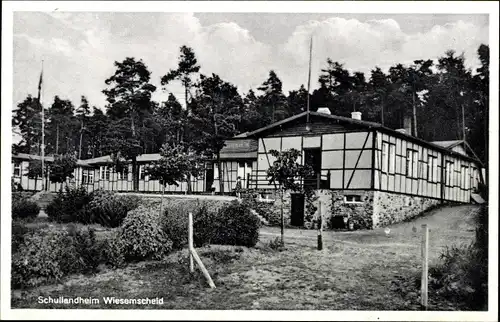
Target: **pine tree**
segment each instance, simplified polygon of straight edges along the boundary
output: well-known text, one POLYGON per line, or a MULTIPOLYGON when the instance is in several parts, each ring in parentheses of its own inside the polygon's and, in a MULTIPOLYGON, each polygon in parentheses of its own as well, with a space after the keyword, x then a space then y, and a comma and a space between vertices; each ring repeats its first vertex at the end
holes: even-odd
POLYGON ((120 154, 127 158, 132 160, 132 166, 133 186, 134 190, 138 190, 138 181, 137 156, 143 153, 145 137, 145 120, 151 116, 155 106, 151 100, 152 93, 156 90, 155 86, 149 83, 150 79, 150 73, 146 66, 141 60, 137 61, 133 58, 128 57, 122 62, 115 62, 116 70, 114 74, 104 82, 110 87, 102 91, 107 97, 108 104, 106 107, 107 114, 111 121, 108 127, 104 147, 105 151, 110 154, 120 154))
POLYGON ((260 101, 266 109, 267 119, 270 119, 270 124, 280 120, 286 118, 286 98, 282 91, 282 83, 281 81, 273 70, 271 70, 268 79, 257 89, 263 92, 263 94, 260 98, 260 101))
MULTIPOLYGON (((208 157, 216 156, 218 167, 221 170, 220 152, 225 144, 225 140, 234 136, 238 131, 237 127, 241 117, 239 113, 241 110, 242 100, 235 86, 222 80, 218 75, 213 74, 209 78, 201 74, 199 84, 197 94, 193 101, 195 101, 189 123, 192 127, 190 131, 194 134, 194 141, 191 143, 194 150, 208 157)), ((224 192, 222 173, 220 179, 220 191, 224 192)))
POLYGON ((41 150, 41 106, 36 98, 34 98, 29 94, 26 99, 17 105, 17 109, 13 110, 12 126, 14 131, 18 133, 21 137, 21 142, 13 147, 15 153, 26 153, 39 155, 41 150))

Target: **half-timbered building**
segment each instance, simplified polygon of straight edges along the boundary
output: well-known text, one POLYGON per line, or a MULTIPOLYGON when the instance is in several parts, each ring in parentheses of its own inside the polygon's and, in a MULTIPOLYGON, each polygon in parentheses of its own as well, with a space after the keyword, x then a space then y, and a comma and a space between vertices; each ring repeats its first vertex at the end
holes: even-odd
MULTIPOLYGON (((223 193, 232 193, 239 179, 243 188, 255 189, 272 200, 277 187, 267 179, 267 171, 275 160, 269 150, 283 151, 293 148, 302 152, 298 162, 310 164, 315 174, 300 183, 314 185, 326 210, 330 227, 345 225, 347 220, 355 220, 359 226, 369 228, 382 226, 414 216, 432 205, 445 202, 468 203, 482 181, 482 165, 466 141, 444 141, 428 142, 412 136, 402 129, 390 129, 379 124, 362 120, 360 112, 353 112, 351 118, 331 115, 328 109, 321 109, 316 112, 304 112, 254 131, 240 134, 228 140, 220 154, 221 170, 215 161, 207 162, 203 176, 191 180, 191 193, 209 193, 220 192, 219 181, 223 183, 223 193)), ((79 160, 72 183, 85 186, 89 190, 102 189, 124 192, 133 190, 131 164, 121 173, 114 172, 111 157, 106 156, 87 160, 79 160)), ((28 190, 41 190, 41 181, 26 177, 29 161, 40 157, 20 154, 14 155, 12 164, 13 178, 28 190)), ((287 223, 298 226, 307 224, 304 214, 304 196, 299 193, 287 192, 285 199, 285 211, 287 223)), ((161 192, 162 188, 157 180, 150 180, 144 170, 150 163, 160 159, 160 154, 142 154, 137 159, 139 166, 139 179, 138 192, 161 192)), ((180 182, 178 186, 166 186, 166 193, 184 193, 188 190, 186 182, 180 182)), ((47 190, 56 191, 61 187, 54 183, 48 183, 47 190)), ((48 156, 46 162, 53 162, 48 156)))

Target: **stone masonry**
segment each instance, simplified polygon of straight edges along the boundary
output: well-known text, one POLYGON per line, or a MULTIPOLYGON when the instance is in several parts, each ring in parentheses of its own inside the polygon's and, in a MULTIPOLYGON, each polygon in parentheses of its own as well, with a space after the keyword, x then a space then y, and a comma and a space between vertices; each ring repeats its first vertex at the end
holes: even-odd
MULTIPOLYGON (((324 225, 325 229, 332 228, 332 223, 335 219, 337 223, 341 221, 354 223, 354 229, 372 229, 385 226, 415 217, 430 207, 440 204, 440 200, 399 194, 368 190, 358 190, 354 191, 342 190, 316 190, 317 197, 316 206, 320 200, 324 221, 324 225), (346 200, 346 196, 357 196, 354 202, 346 200)), ((283 208, 285 223, 286 227, 290 225, 291 207, 291 191, 285 191, 283 199, 283 208)), ((268 197, 275 200, 271 209, 278 216, 281 208, 281 201, 279 192, 273 192, 269 191, 268 197)), ((305 222, 304 227, 309 228, 316 228, 312 220, 308 219, 306 209, 304 209, 305 222)), ((317 212, 314 217, 318 216, 317 212)))
POLYGON ((396 193, 391 193, 378 191, 374 191, 373 214, 373 228, 382 227, 408 219, 415 217, 430 207, 441 203, 441 201, 437 199, 428 198, 404 195, 396 193))

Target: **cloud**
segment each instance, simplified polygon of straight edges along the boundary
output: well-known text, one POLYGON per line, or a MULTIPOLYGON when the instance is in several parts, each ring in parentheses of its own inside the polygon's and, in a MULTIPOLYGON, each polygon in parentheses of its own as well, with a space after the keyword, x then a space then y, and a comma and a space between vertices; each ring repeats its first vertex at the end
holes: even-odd
POLYGON ((284 82, 286 88, 293 89, 304 83, 304 77, 299 81, 292 71, 300 75, 306 75, 309 56, 308 50, 311 34, 313 38, 312 83, 316 83, 321 68, 326 67, 326 58, 343 63, 345 67, 353 71, 361 71, 367 73, 376 66, 386 69, 396 63, 410 64, 417 59, 436 59, 444 54, 447 50, 452 49, 459 53, 464 52, 467 66, 474 67, 478 64, 476 51, 481 43, 488 43, 488 29, 460 21, 443 25, 437 25, 429 30, 414 34, 407 34, 402 31, 398 23, 392 19, 360 21, 353 19, 346 19, 335 17, 321 21, 312 21, 301 26, 297 26, 283 46, 280 55, 287 58, 281 68, 286 70, 284 82))
MULTIPOLYGON (((260 42, 252 34, 252 27, 244 28, 234 22, 222 22, 204 26, 192 13, 48 13, 26 13, 15 13, 14 20, 14 100, 16 104, 25 98, 28 93, 36 94, 37 80, 40 70, 40 60, 45 60, 45 97, 49 104, 55 95, 72 100, 75 105, 79 104, 81 95, 86 95, 91 103, 101 107, 105 106, 105 97, 101 92, 105 87, 104 80, 113 74, 115 69, 113 63, 131 57, 143 60, 151 72, 151 82, 159 88, 153 98, 159 100, 165 99, 167 94, 161 90, 160 77, 177 66, 180 45, 188 45, 194 49, 203 74, 210 75, 215 73, 238 86, 242 93, 258 86, 267 78, 270 69, 274 69, 282 80, 285 91, 296 89, 302 84, 307 84, 310 35, 314 37, 311 85, 315 89, 320 70, 325 67, 327 58, 344 63, 350 70, 368 72, 377 65, 385 69, 396 63, 410 63, 416 59, 436 58, 449 49, 464 52, 469 66, 477 65, 476 50, 481 43, 488 43, 488 29, 470 22, 457 21, 410 34, 403 31, 396 18, 364 21, 334 17, 322 20, 313 20, 295 27, 287 37, 280 35, 275 39, 287 39, 283 42, 260 42)), ((166 87, 183 102, 183 90, 177 81, 166 87)))

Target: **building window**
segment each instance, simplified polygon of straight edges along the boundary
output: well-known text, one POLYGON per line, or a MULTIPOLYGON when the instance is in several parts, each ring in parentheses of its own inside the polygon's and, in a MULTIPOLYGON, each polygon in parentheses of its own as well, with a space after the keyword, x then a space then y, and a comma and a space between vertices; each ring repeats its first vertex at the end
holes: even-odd
POLYGON ((100 180, 110 180, 110 168, 107 166, 101 166, 100 169, 100 180))
POLYGON ((17 162, 15 164, 14 162, 13 176, 18 177, 22 176, 21 175, 21 163, 17 162))
POLYGON ((396 152, 395 154, 396 149, 395 144, 389 144, 389 161, 388 159, 389 166, 388 166, 390 175, 395 173, 396 156, 396 152))
POLYGON ((428 155, 427 174, 427 180, 430 182, 437 182, 437 174, 438 170, 437 165, 437 157, 433 155, 428 155))
POLYGON ((416 178, 418 174, 418 151, 409 149, 407 149, 406 162, 406 176, 412 178, 416 178))
POLYGON ((124 167, 122 171, 117 173, 118 180, 128 180, 128 167, 124 167))
POLYGON ((449 186, 453 186, 454 184, 454 179, 453 181, 454 175, 454 163, 451 161, 446 161, 446 173, 445 171, 446 176, 445 181, 445 185, 449 186))
POLYGON ((83 169, 82 172, 82 184, 93 184, 94 180, 94 173, 92 169, 92 171, 88 169, 83 169))
POLYGON ((149 175, 147 175, 147 171, 149 168, 149 166, 147 165, 140 165, 139 168, 139 179, 142 180, 149 181, 149 175))
POLYGON ((461 188, 466 190, 469 189, 468 180, 469 174, 469 170, 468 166, 462 166, 461 169, 461 174, 460 172, 461 178, 461 188))
POLYGON ((382 145, 382 172, 387 173, 388 171, 388 158, 389 160, 388 153, 389 155, 388 150, 389 145, 388 142, 383 142, 382 145))
POLYGON ((213 165, 214 175, 214 179, 217 180, 219 179, 219 171, 218 166, 215 162, 213 165))
POLYGON ((347 203, 361 203, 362 201, 361 196, 359 195, 345 195, 344 198, 344 202, 347 203))

